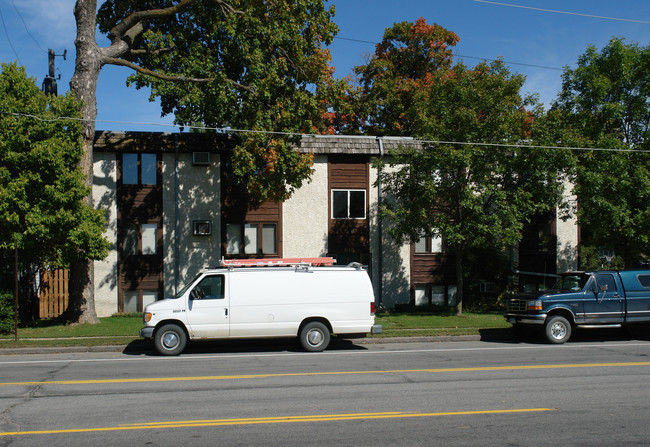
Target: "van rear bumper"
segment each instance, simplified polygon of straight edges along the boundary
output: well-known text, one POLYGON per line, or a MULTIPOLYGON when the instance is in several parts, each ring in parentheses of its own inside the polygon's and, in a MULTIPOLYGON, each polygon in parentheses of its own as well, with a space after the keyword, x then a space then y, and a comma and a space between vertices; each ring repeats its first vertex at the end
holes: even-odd
POLYGON ((371 334, 380 334, 383 332, 383 328, 382 325, 376 324, 374 324, 371 328, 371 334))

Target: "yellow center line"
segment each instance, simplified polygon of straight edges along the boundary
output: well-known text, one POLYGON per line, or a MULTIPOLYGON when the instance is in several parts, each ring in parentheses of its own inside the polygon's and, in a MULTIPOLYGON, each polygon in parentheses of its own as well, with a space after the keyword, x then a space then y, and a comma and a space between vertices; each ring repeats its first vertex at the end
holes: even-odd
POLYGON ((482 410, 450 412, 417 413, 395 412, 316 415, 252 418, 217 419, 211 420, 154 422, 150 423, 129 424, 112 427, 102 427, 69 429, 36 430, 28 431, 0 432, 0 436, 13 436, 82 433, 135 430, 148 430, 153 429, 199 427, 248 425, 259 424, 270 424, 304 422, 348 421, 366 419, 382 419, 453 416, 503 414, 551 411, 556 410, 551 408, 529 408, 527 409, 482 410))
POLYGON ((621 362, 619 363, 597 363, 575 364, 529 365, 507 366, 494 366, 451 368, 410 369, 355 371, 311 372, 229 375, 174 377, 160 377, 138 378, 71 380, 9 382, 0 382, 0 386, 62 385, 107 384, 136 383, 175 382, 188 381, 206 381, 272 378, 323 376, 348 375, 364 375, 422 373, 476 372, 556 369, 611 367, 640 366, 650 366, 650 362, 621 362))

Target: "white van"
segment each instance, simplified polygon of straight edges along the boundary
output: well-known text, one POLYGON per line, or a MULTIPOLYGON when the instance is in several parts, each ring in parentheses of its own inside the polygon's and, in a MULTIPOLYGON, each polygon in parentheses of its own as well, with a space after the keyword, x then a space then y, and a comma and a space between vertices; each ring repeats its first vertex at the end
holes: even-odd
POLYGON ((238 338, 298 337, 303 347, 309 351, 322 351, 328 346, 331 334, 352 337, 381 332, 381 326, 374 324, 375 305, 371 282, 367 273, 358 263, 345 267, 335 266, 332 258, 298 259, 222 260, 222 268, 203 271, 182 289, 176 297, 155 302, 146 306, 143 315, 145 326, 139 333, 142 338, 153 338, 157 351, 164 355, 178 355, 183 351, 188 340, 238 338))

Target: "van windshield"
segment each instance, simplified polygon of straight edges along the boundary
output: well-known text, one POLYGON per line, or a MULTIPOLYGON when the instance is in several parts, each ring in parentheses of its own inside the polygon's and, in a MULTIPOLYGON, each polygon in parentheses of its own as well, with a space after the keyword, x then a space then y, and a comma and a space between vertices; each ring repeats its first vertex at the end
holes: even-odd
POLYGON ((192 280, 188 282, 186 282, 185 286, 179 291, 177 295, 172 298, 178 298, 182 297, 185 293, 196 281, 201 275, 201 273, 198 273, 192 280))
POLYGON ((571 274, 561 276, 556 282, 552 288, 554 290, 563 291, 561 292, 579 291, 583 289, 589 278, 589 275, 583 274, 571 274))

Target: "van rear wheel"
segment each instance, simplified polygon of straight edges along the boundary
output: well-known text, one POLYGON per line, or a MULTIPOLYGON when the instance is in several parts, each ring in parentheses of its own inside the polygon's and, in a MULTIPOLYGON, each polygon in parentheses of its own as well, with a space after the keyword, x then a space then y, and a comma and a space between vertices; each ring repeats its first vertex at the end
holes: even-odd
POLYGON ((154 343, 157 350, 160 354, 169 356, 178 355, 184 350, 187 342, 187 337, 184 330, 176 324, 167 324, 158 329, 154 337, 154 343))
POLYGON ((300 341, 304 349, 311 352, 321 352, 328 347, 330 340, 330 332, 326 325, 320 322, 314 321, 306 324, 301 330, 299 336, 300 341))

